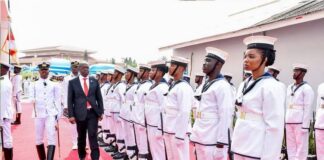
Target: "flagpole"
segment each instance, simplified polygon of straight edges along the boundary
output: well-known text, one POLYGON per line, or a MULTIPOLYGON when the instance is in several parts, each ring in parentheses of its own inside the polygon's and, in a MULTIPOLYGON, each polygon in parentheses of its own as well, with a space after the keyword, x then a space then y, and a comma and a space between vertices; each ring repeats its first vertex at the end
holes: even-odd
MULTIPOLYGON (((8 20, 9 20, 8 23, 8 28, 9 32, 8 33, 8 47, 9 59, 9 63, 11 66, 11 56, 10 51, 11 45, 10 47, 11 43, 10 44, 11 40, 11 18, 8 13, 8 20)), ((8 7, 8 12, 9 14, 10 12, 10 0, 8 0, 8 5, 7 3, 8 7)), ((9 68, 9 72, 8 74, 10 80, 10 73, 11 73, 9 68)))

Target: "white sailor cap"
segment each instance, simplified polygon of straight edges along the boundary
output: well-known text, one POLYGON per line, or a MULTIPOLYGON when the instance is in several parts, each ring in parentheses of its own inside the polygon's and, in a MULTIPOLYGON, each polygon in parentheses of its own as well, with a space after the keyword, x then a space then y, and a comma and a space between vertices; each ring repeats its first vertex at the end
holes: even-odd
POLYGON ((105 70, 101 71, 101 74, 108 74, 110 72, 108 70, 105 70))
POLYGON ((166 61, 162 60, 156 60, 158 61, 154 61, 150 62, 151 66, 151 68, 155 68, 159 66, 166 66, 166 61))
POLYGON ((97 71, 96 73, 97 75, 101 74, 101 71, 97 71))
POLYGON ((109 73, 107 74, 113 75, 114 74, 114 70, 110 69, 106 71, 109 73))
POLYGON ((231 77, 232 79, 233 75, 233 74, 228 72, 224 72, 223 75, 224 76, 231 77))
POLYGON ((282 71, 278 68, 274 66, 268 66, 268 70, 270 70, 270 69, 278 72, 282 71))
POLYGON ((196 72, 195 77, 204 77, 206 75, 202 73, 197 73, 196 72))
POLYGON ((182 57, 176 56, 172 56, 171 58, 171 62, 169 63, 177 64, 178 65, 187 66, 190 61, 189 59, 182 57))
POLYGON ((126 70, 122 67, 118 65, 115 65, 115 71, 117 71, 123 74, 125 74, 126 70))
POLYGON ((151 69, 150 65, 146 64, 139 64, 139 69, 150 70, 151 70, 151 69))
POLYGON ((136 68, 129 66, 128 65, 126 70, 134 73, 138 74, 139 70, 136 68))
POLYGON ((204 50, 206 50, 206 57, 208 57, 213 58, 218 60, 222 63, 226 63, 225 62, 228 57, 230 55, 226 52, 217 48, 212 47, 208 47, 204 50))
POLYGON ((274 44, 277 40, 277 38, 266 36, 259 35, 257 36, 252 36, 246 37, 243 41, 246 46, 247 44, 247 48, 250 49, 254 48, 263 49, 267 49, 274 50, 274 44))
POLYGON ((297 63, 293 65, 293 68, 294 70, 297 69, 305 71, 307 71, 308 67, 307 65, 299 63, 297 63))

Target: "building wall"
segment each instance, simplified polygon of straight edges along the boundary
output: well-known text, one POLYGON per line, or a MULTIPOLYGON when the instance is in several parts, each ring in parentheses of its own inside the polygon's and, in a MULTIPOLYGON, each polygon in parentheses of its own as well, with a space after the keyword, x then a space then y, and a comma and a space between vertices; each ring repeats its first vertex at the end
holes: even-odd
MULTIPOLYGON (((324 55, 324 19, 319 20, 313 21, 277 29, 264 32, 266 35, 278 38, 278 40, 275 46, 277 53, 277 58, 275 63, 282 71, 278 78, 287 85, 293 82, 292 77, 292 63, 303 63, 309 66, 309 71, 304 79, 309 82, 315 91, 318 85, 322 82, 324 82, 324 69, 323 65, 324 55)), ((193 53, 191 60, 192 60, 191 82, 193 82, 194 74, 198 72, 202 72, 202 66, 205 54, 205 48, 208 46, 216 47, 230 53, 230 57, 224 66, 223 71, 230 72, 234 75, 233 81, 236 86, 242 81, 242 75, 243 53, 247 47, 242 42, 244 38, 251 35, 244 36, 215 41, 207 43, 186 47, 174 50, 174 55, 182 56, 187 58, 191 58, 190 54, 193 53)), ((255 33, 255 35, 260 34, 264 34, 262 33, 255 33)))

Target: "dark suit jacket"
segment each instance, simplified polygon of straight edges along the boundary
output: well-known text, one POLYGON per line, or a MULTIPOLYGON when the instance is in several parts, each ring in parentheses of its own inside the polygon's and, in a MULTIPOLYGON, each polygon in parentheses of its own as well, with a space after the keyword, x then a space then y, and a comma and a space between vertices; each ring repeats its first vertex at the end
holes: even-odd
POLYGON ((79 77, 77 77, 69 81, 68 90, 68 109, 69 117, 75 117, 77 121, 83 121, 86 119, 87 115, 87 111, 86 102, 88 101, 98 117, 102 115, 104 111, 103 106, 103 102, 99 83, 95 78, 91 77, 89 77, 89 87, 88 96, 86 96, 82 88, 79 77))

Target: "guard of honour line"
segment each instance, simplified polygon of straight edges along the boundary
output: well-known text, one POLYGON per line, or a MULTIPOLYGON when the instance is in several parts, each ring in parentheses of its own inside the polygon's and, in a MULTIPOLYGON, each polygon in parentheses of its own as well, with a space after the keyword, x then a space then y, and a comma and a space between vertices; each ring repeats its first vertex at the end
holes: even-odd
POLYGON ((212 47, 207 47, 201 73, 196 73, 195 78, 196 87, 192 87, 184 76, 190 61, 182 57, 172 56, 170 61, 157 60, 146 64, 140 64, 138 68, 127 66, 126 68, 116 65, 113 70, 102 70, 97 78, 90 75, 88 62, 78 61, 71 62, 71 74, 62 78, 50 78, 49 73, 50 63, 44 62, 38 65, 39 78, 31 83, 20 76, 21 66, 14 66, 14 75, 9 78, 8 72, 11 66, 5 58, 0 58, 1 120, 1 137, 3 141, 2 148, 5 160, 12 160, 14 156, 11 129, 11 125, 25 125, 21 120, 22 112, 22 94, 31 101, 33 109, 32 115, 35 126, 35 146, 40 160, 53 160, 55 153, 60 153, 60 134, 59 119, 68 118, 70 126, 72 149, 78 151, 79 160, 84 160, 87 153, 85 148, 90 148, 90 156, 92 160, 99 160, 100 156, 99 147, 103 147, 106 152, 110 153, 113 159, 166 160, 248 160, 252 159, 271 160, 287 159, 292 160, 307 160, 308 154, 310 133, 314 133, 317 160, 324 160, 324 84, 319 85, 317 92, 316 109, 312 108, 315 94, 312 87, 303 79, 309 69, 303 64, 294 64, 292 68, 294 83, 287 86, 276 78, 281 71, 274 66, 276 57, 275 43, 277 39, 269 36, 252 36, 244 38, 244 43, 247 47, 244 53, 243 67, 245 72, 244 79, 237 88, 231 83, 232 75, 221 70, 230 56, 226 51, 212 47), (190 153, 195 153, 193 158, 190 153), (168 79, 164 77, 173 77, 168 79))

